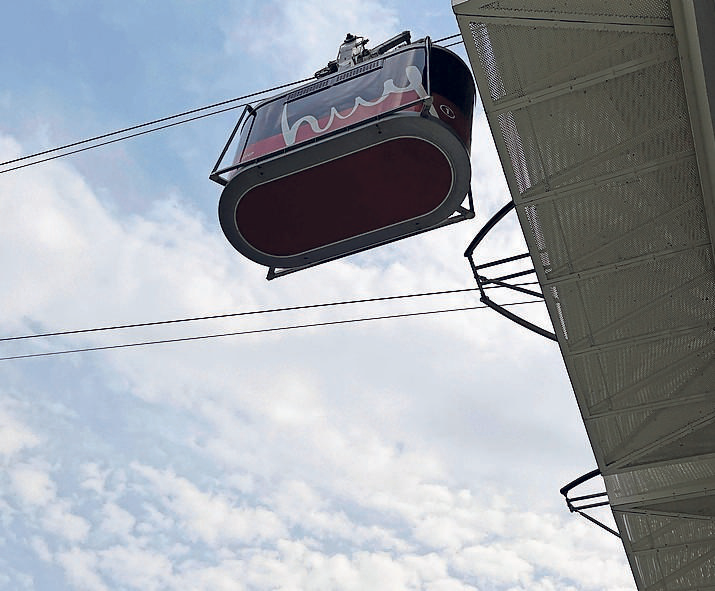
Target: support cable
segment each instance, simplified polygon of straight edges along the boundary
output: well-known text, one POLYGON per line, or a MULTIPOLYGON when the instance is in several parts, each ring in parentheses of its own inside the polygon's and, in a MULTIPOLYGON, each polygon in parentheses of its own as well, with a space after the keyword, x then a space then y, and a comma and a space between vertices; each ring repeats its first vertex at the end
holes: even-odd
POLYGON ((460 37, 461 37, 461 33, 457 33, 433 41, 434 44, 453 39, 460 37))
POLYGON ((346 305, 377 302, 460 293, 475 291, 479 288, 462 288, 464 289, 447 290, 370 298, 359 299, 284 307, 211 315, 128 324, 50 332, 0 338, 0 342, 26 340, 40 338, 72 335, 96 332, 119 330, 164 325, 256 315, 312 309, 346 305))
MULTIPOLYGON (((118 325, 110 325, 98 327, 50 332, 4 337, 0 337, 0 342, 5 342, 74 335, 80 334, 174 324, 266 314, 348 305, 353 304, 368 303, 442 295, 471 292, 479 290, 477 288, 465 288, 459 289, 417 293, 340 301, 247 311, 164 320, 118 325)), ((516 287, 537 284, 539 282, 527 282, 511 286, 516 287)), ((491 286, 484 289, 492 289, 500 286, 491 286)))
MULTIPOLYGON (((299 329, 321 327, 389 319, 433 315, 445 313, 483 309, 487 307, 483 305, 476 306, 387 315, 303 324, 222 333, 148 341, 140 341, 128 343, 44 352, 0 357, 0 361, 4 361, 63 355, 74 353, 89 352, 172 343, 205 340, 233 336, 267 333, 299 329)), ((514 306, 541 302, 541 300, 528 300, 503 305, 514 306)))
POLYGON ((311 77, 240 96, 232 99, 225 100, 202 107, 192 109, 146 122, 96 136, 9 160, 0 163, 1 167, 52 154, 48 157, 1 170, 0 174, 16 170, 58 158, 92 149, 135 137, 193 121, 246 106, 246 103, 230 105, 241 101, 276 91, 313 80, 311 77), (182 118, 186 119, 159 126, 158 124, 182 118), (79 149, 64 151, 86 144, 93 144, 79 149), (144 131, 129 134, 129 132, 140 129, 144 131), (94 143, 109 138, 114 139, 98 143, 94 143), (207 114, 203 111, 212 111, 207 114), (201 112, 201 115, 194 115, 201 112), (152 129, 143 129, 149 127, 152 129), (123 136, 118 138, 114 136, 123 136))

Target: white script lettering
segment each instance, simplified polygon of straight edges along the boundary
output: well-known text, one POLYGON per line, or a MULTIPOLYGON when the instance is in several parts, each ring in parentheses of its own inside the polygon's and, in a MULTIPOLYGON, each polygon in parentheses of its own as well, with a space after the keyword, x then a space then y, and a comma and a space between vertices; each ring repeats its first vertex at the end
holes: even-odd
POLYGON ((281 129, 286 146, 294 145, 301 124, 307 123, 315 134, 323 133, 330 129, 336 118, 344 120, 353 116, 359 107, 374 107, 385 101, 392 94, 402 94, 412 91, 416 92, 420 98, 426 98, 428 95, 422 84, 422 72, 415 66, 411 65, 406 67, 405 71, 409 84, 405 87, 397 87, 392 79, 385 81, 381 97, 374 101, 367 101, 360 96, 356 97, 353 108, 346 114, 342 115, 332 105, 326 126, 321 128, 317 119, 311 115, 304 116, 297 120, 293 125, 289 125, 287 114, 287 105, 284 105, 281 120, 281 129))

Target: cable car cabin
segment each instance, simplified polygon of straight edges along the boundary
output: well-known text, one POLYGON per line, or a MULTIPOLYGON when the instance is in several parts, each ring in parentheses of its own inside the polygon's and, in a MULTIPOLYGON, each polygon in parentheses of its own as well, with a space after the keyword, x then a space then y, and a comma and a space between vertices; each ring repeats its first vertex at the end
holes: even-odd
POLYGON ((469 155, 475 87, 469 69, 457 55, 426 40, 410 44, 408 31, 372 50, 365 49, 366 40, 348 35, 335 61, 316 74, 319 80, 246 108, 210 177, 225 186, 219 201, 219 222, 229 242, 246 257, 269 268, 269 279, 475 216, 470 189, 471 168, 469 155), (237 148, 232 165, 220 170, 222 160, 238 135, 237 148))

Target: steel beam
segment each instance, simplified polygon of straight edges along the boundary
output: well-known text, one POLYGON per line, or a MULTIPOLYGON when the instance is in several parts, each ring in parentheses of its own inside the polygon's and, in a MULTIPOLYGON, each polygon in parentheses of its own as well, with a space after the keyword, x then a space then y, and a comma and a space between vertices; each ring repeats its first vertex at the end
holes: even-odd
MULTIPOLYGON (((644 378, 616 392, 611 393, 610 397, 589 408, 589 412, 599 413, 606 409, 611 410, 613 402, 618 399, 629 395, 654 383, 658 383, 670 374, 675 370, 691 362, 696 357, 705 352, 712 351, 715 347, 715 342, 711 342, 697 349, 692 350, 644 378)), ((673 333, 668 333, 661 336, 664 338, 671 338, 673 333)), ((625 343, 620 346, 628 346, 633 343, 625 343)), ((697 328, 702 330, 702 326, 697 328)), ((603 352, 602 348, 599 352, 603 352)))
MULTIPOLYGON (((672 397, 666 400, 641 404, 595 413, 591 413, 583 417, 586 422, 595 422, 601 419, 619 416, 624 414, 640 412, 644 410, 659 410, 689 404, 708 401, 715 401, 715 389, 704 392, 683 397, 672 397)), ((688 383, 696 376, 693 376, 685 382, 688 383)))
POLYGON ((547 279, 544 283, 545 286, 555 285, 558 286, 573 282, 586 280, 625 269, 631 267, 652 262, 682 253, 691 253, 696 250, 710 249, 711 244, 709 239, 702 239, 687 243, 681 246, 672 248, 665 249, 652 253, 644 254, 621 262, 611 263, 583 271, 570 273, 559 277, 547 279))
MULTIPOLYGON (((646 587, 647 590, 657 590, 661 591, 668 588, 668 585, 673 581, 715 557, 715 549, 713 549, 692 561, 687 562, 681 567, 670 573, 651 586, 646 587)), ((702 591, 702 586, 697 588, 702 591)))
POLYGON ((639 71, 653 65, 676 59, 678 54, 674 48, 634 60, 630 60, 621 64, 587 75, 512 99, 501 99, 495 102, 491 113, 498 115, 510 111, 517 111, 550 100, 582 90, 627 74, 639 71))

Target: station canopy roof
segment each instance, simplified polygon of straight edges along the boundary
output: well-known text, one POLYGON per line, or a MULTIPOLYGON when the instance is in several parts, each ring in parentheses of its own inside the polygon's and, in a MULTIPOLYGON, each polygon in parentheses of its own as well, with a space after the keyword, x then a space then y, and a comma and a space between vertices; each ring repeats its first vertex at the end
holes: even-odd
POLYGON ((453 0, 453 5, 520 222, 523 229, 586 428, 638 588, 647 591, 715 590, 715 270, 712 238, 715 234, 715 135, 712 128, 715 103, 715 2, 709 0, 544 0, 453 0))

